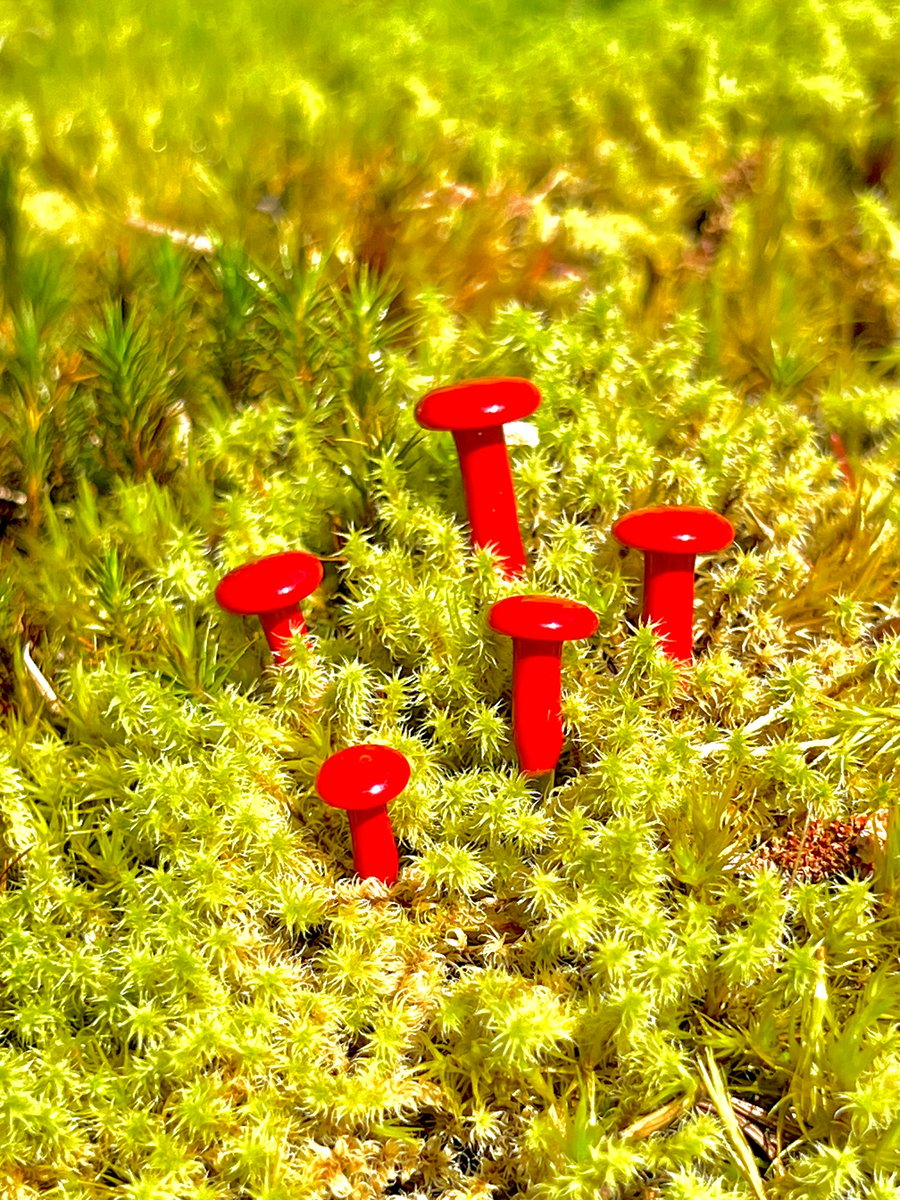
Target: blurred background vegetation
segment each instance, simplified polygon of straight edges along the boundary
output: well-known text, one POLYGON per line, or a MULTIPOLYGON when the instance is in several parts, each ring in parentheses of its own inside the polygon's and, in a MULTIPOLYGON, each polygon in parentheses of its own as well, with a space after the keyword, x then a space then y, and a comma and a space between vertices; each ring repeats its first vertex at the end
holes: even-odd
POLYGON ((0 196, 7 296, 15 297, 31 246, 76 245, 82 253, 78 285, 88 297, 110 270, 127 275, 136 224, 156 223, 240 245, 262 262, 299 261, 333 251, 396 274, 406 287, 440 289, 462 311, 483 319, 510 297, 556 311, 627 266, 633 321, 652 334, 686 306, 702 311, 709 360, 745 389, 787 382, 799 390, 857 366, 894 370, 898 329, 897 28, 888 0, 805 0, 785 6, 765 2, 475 0, 471 3, 333 0, 326 4, 121 2, 111 10, 86 4, 4 2, 1 64, 3 187, 0 196))

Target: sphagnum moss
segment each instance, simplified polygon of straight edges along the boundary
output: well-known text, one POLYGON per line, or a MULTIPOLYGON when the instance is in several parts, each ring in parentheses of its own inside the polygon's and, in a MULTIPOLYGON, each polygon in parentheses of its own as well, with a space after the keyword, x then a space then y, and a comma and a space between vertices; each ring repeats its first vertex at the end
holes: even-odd
POLYGON ((3 318, 0 322, 0 563, 0 1182, 11 1197, 293 1200, 411 1195, 429 1200, 898 1197, 900 705, 895 168, 891 166, 895 17, 880 5, 671 16, 661 5, 603 13, 492 12, 499 40, 421 36, 443 13, 379 7, 365 55, 355 25, 284 11, 243 12, 212 24, 204 8, 75 21, 62 10, 9 20, 2 87, 16 86, 0 148, 3 318), (566 649, 565 749, 543 796, 514 769, 507 656, 485 617, 511 590, 488 550, 468 551, 464 502, 450 436, 421 435, 413 410, 426 391, 480 375, 527 376, 541 391, 536 444, 509 446, 531 590, 567 595, 599 614, 597 634, 566 649), (609 534, 623 512, 655 504, 706 505, 734 523, 736 545, 697 571, 694 666, 679 669, 639 619, 641 570, 609 534), (344 820, 321 806, 312 782, 327 755, 360 740, 387 742, 410 759, 412 780, 391 810, 402 866, 395 888, 355 879, 344 820), (273 669, 261 635, 216 608, 214 586, 237 563, 296 548, 320 557, 326 572, 281 668, 273 669), (780 848, 868 816, 874 833, 850 874, 811 876, 780 848), (159 58, 131 36, 143 23, 173 31, 172 57, 159 58), (239 44, 247 83, 240 98, 217 83, 239 44), (832 452, 828 433, 841 433, 853 470, 852 487, 832 452), (381 98, 392 71, 400 96, 391 113, 381 98), (152 67, 160 102, 149 105, 141 78, 152 67), (280 56, 292 37, 310 69, 280 56))

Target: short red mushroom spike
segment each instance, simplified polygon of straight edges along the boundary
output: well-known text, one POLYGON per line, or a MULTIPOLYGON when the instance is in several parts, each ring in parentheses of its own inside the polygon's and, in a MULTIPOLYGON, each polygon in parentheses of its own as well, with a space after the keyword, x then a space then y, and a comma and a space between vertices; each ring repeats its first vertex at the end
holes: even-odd
POLYGON ((321 561, 309 554, 291 551, 269 556, 260 560, 240 566, 223 577, 215 591, 216 602, 226 611, 241 615, 254 615, 259 618, 275 662, 281 665, 285 660, 285 649, 294 634, 307 632, 299 602, 315 591, 324 576, 321 561))
POLYGON ((693 656, 694 567, 696 555, 715 553, 730 545, 734 537, 734 528, 728 520, 712 510, 691 506, 661 506, 636 510, 620 518, 612 527, 612 534, 622 545, 645 552, 642 621, 656 625, 666 654, 675 660, 690 661, 693 656))
POLYGON ((532 414, 540 403, 540 393, 534 385, 525 379, 511 377, 475 379, 431 392, 416 407, 416 419, 425 429, 451 431, 456 442, 473 546, 492 546, 502 562, 505 574, 511 578, 525 574, 526 563, 505 439, 502 425, 532 414))
POLYGON ((573 600, 534 595, 510 596, 494 604, 489 612, 489 624, 495 631, 513 638, 513 677, 512 700, 513 737, 521 769, 529 775, 541 775, 555 770, 563 745, 563 729, 561 709, 561 651, 563 641, 590 637, 597 629, 598 617, 589 607, 573 600))
POLYGON ((348 748, 329 757, 322 766, 315 781, 317 791, 326 805, 348 811, 355 870, 361 878, 376 878, 389 885, 396 881, 399 865, 398 853, 386 805, 404 790, 410 778, 409 761, 399 752, 390 747, 378 744, 365 744, 348 748))

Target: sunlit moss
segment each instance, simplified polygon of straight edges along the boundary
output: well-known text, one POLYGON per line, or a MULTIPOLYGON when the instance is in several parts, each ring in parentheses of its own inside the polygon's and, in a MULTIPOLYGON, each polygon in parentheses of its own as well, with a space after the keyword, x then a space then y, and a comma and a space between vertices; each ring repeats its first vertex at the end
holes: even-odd
POLYGON ((0 1179, 21 1196, 293 1200, 409 1194, 440 1200, 520 1194, 539 1199, 758 1196, 888 1196, 897 1194, 897 918, 900 540, 898 534, 896 16, 881 4, 561 6, 547 2, 212 6, 130 2, 112 14, 6 5, 2 48, 0 414, 0 1179), (412 407, 428 387, 483 373, 529 375, 544 399, 511 455, 532 586, 576 597, 599 611, 600 631, 563 655, 566 743, 557 776, 541 789, 518 774, 509 733, 510 650, 485 627, 488 606, 514 589, 468 541, 453 440, 418 428, 412 407), (629 508, 662 502, 712 505, 735 523, 735 547, 697 565, 696 664, 679 669, 638 619, 642 564, 610 539, 610 523, 629 508), (323 806, 311 783, 327 753, 366 738, 391 743, 411 759, 413 779, 392 809, 402 868, 396 888, 353 878, 346 817, 323 806), (256 626, 215 607, 215 582, 242 560, 294 546, 321 556, 326 579, 305 605, 310 631, 276 672, 256 626), (770 853, 784 831, 868 814, 853 876, 807 880, 770 853))

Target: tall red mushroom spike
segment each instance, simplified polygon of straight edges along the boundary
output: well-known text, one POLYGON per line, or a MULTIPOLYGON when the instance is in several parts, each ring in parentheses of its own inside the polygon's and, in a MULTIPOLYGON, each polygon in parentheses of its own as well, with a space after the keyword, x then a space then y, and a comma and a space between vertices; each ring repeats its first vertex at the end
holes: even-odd
POLYGON ((259 617, 275 663, 282 664, 285 660, 285 648, 293 634, 307 632, 299 602, 312 593, 321 582, 323 575, 322 563, 316 558, 306 553, 290 551, 269 556, 255 562, 242 565, 224 576, 215 590, 216 602, 226 611, 241 615, 253 615, 259 617))
POLYGON ((315 782, 316 789, 325 803, 348 812, 355 870, 361 878, 377 878, 389 885, 396 881, 399 867, 398 853, 386 805, 404 790, 410 778, 410 764, 402 754, 390 747, 377 744, 366 744, 348 748, 333 755, 322 765, 315 782))
POLYGON ((529 775, 541 775, 555 770, 564 742, 561 708, 561 651, 563 641, 590 637, 598 627, 598 616, 587 606, 576 601, 546 596, 520 595, 505 598, 491 607, 488 620, 492 629, 513 638, 513 683, 512 694, 513 736, 521 769, 529 775))
POLYGON ((730 545, 734 537, 734 528, 728 520, 712 510, 693 506, 658 506, 633 511, 619 519, 612 527, 612 534, 622 545, 645 552, 642 621, 656 625, 665 653, 671 658, 682 661, 691 661, 693 653, 694 568, 696 555, 715 553, 730 545))
POLYGON ((505 439, 502 426, 531 414, 540 405, 540 393, 534 385, 525 379, 511 377, 475 379, 431 392, 416 407, 416 418, 425 429, 451 431, 457 447, 473 546, 493 546, 507 576, 516 577, 525 574, 526 563, 505 439))

